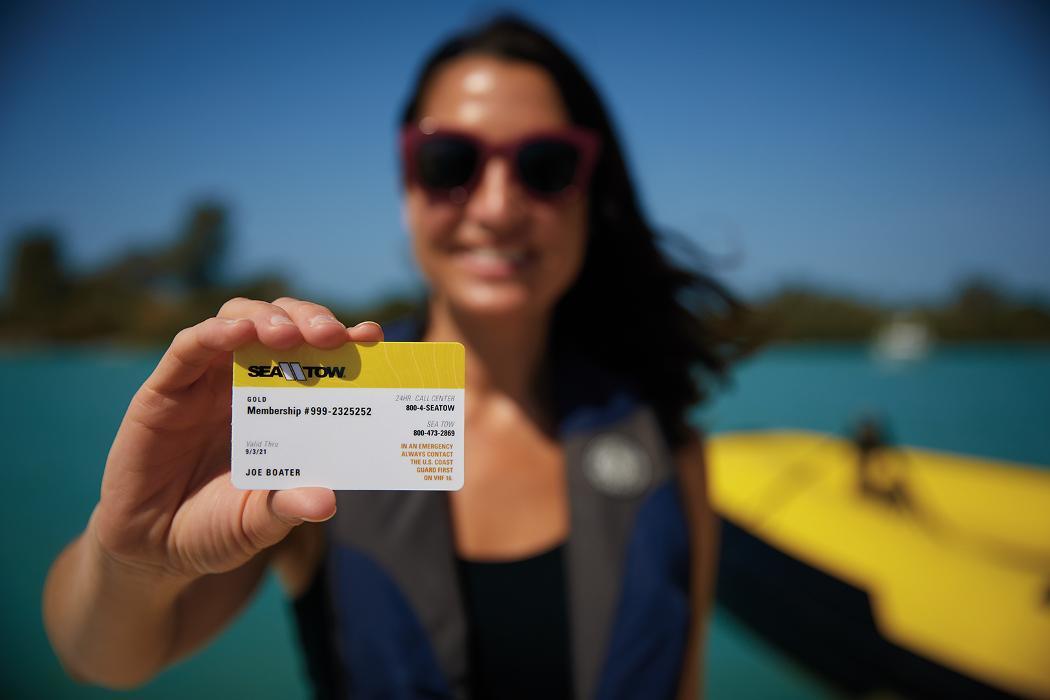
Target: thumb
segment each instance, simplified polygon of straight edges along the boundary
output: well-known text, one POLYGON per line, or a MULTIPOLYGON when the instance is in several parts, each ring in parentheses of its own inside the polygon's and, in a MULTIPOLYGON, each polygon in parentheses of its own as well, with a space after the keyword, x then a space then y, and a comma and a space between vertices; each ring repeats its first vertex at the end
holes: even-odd
POLYGON ((336 510, 335 494, 332 490, 320 487, 301 487, 294 489, 264 492, 257 492, 258 497, 266 494, 265 498, 251 498, 245 510, 243 526, 251 542, 261 549, 267 548, 283 540, 294 527, 304 522, 322 522, 332 517, 336 510))

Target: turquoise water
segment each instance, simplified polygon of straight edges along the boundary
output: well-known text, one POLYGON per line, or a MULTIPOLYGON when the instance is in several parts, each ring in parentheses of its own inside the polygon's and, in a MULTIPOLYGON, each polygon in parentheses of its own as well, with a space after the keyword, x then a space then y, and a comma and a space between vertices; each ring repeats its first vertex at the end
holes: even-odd
POLYGON ((869 412, 884 418, 896 443, 1050 466, 1050 345, 1019 346, 972 344, 941 349, 925 360, 912 364, 890 364, 873 360, 864 347, 849 345, 802 345, 776 348, 742 365, 727 388, 710 407, 697 413, 701 421, 711 432, 774 427, 794 427, 844 434, 857 417, 869 412))
MULTIPOLYGON (((7 649, 0 657, 0 695, 7 697, 108 697, 114 693, 79 686, 65 677, 47 643, 40 618, 40 594, 47 568, 57 552, 83 527, 96 500, 106 453, 128 400, 158 358, 157 353, 70 350, 33 353, 9 351, 0 355, 0 383, 5 395, 0 405, 8 498, 0 515, 5 541, 0 557, 4 577, 0 614, 7 649)), ((885 415, 897 442, 1050 466, 1050 347, 968 346, 941 350, 920 364, 894 368, 873 362, 863 348, 852 346, 798 346, 773 349, 739 367, 732 383, 697 418, 712 432, 750 428, 795 427, 842 433, 861 412, 885 415)), ((201 653, 170 670, 133 695, 150 699, 243 691, 261 697, 302 697, 306 692, 289 612, 273 579, 268 580, 251 606, 222 636, 201 653)), ((797 698, 833 696, 821 684, 774 653, 726 613, 720 610, 713 621, 707 663, 710 698, 797 698)))

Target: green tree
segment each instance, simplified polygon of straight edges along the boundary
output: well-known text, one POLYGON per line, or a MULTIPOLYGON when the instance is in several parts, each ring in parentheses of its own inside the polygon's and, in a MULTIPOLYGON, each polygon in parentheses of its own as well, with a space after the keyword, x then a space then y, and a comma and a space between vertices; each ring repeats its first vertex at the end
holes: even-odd
POLYGON ((8 316, 17 322, 28 323, 49 323, 60 315, 69 298, 71 285, 63 266, 59 235, 50 228, 33 228, 26 231, 15 241, 10 259, 11 265, 9 273, 8 316))
POLYGON ((176 242, 167 253, 164 268, 171 277, 188 291, 196 291, 214 287, 220 284, 224 270, 224 257, 227 250, 229 235, 226 210, 216 203, 205 203, 199 205, 193 210, 185 227, 176 242))

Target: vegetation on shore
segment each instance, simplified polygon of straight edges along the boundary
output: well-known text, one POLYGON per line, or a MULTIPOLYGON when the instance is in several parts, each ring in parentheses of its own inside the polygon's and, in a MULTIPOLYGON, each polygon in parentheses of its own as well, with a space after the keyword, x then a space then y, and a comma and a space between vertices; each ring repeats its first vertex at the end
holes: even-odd
POLYGON ((920 302, 907 305, 892 305, 862 300, 849 296, 801 286, 784 287, 770 295, 751 302, 755 323, 762 329, 761 334, 772 341, 868 341, 893 320, 904 319, 924 326, 936 342, 1050 342, 1050 303, 1043 299, 1027 299, 1008 294, 991 280, 974 278, 962 283, 945 303, 920 302))
MULTIPOLYGON (((0 343, 105 341, 133 344, 166 344, 177 331, 213 314, 225 300, 235 296, 272 299, 295 291, 281 275, 266 274, 239 281, 228 281, 223 268, 229 235, 225 210, 214 203, 196 207, 172 243, 147 250, 132 250, 95 270, 81 274, 72 273, 63 260, 61 236, 51 229, 31 229, 22 233, 8 253, 8 290, 0 305, 0 343)), ((747 333, 761 341, 868 341, 891 320, 905 313, 910 321, 923 324, 938 342, 981 341, 1050 342, 1050 304, 1044 299, 1022 299, 1004 292, 989 280, 974 279, 962 285, 947 302, 893 306, 799 285, 788 286, 764 297, 750 300, 747 333)), ((342 320, 373 320, 383 323, 408 314, 417 306, 420 298, 405 294, 365 306, 332 308, 342 320)))

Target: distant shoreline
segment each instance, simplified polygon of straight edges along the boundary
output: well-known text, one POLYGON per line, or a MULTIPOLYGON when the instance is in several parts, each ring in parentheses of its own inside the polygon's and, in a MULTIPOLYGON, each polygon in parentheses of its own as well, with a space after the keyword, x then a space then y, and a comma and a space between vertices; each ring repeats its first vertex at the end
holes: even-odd
MULTIPOLYGON (((125 347, 166 346, 177 332, 215 314, 224 301, 234 297, 265 299, 296 295, 293 285, 280 274, 265 274, 234 281, 225 274, 230 238, 226 209, 217 203, 204 203, 192 210, 178 234, 169 242, 149 249, 129 250, 91 271, 72 271, 64 260, 62 235, 51 229, 24 230, 9 253, 9 288, 0 302, 0 346, 102 343, 125 347)), ((964 281, 944 302, 897 304, 875 302, 837 291, 797 284, 785 285, 773 293, 745 301, 748 313, 733 317, 734 328, 712 328, 721 337, 748 336, 754 347, 790 343, 867 343, 896 326, 908 326, 896 339, 928 341, 930 348, 959 342, 1050 344, 1050 300, 1011 293, 993 279, 974 278, 964 281)), ((423 296, 396 295, 368 305, 332 305, 333 312, 342 319, 366 319, 384 323, 418 312, 423 296)))
MULTIPOLYGON (((159 355, 167 349, 167 342, 130 342, 108 339, 95 339, 72 341, 37 340, 11 341, 0 337, 0 355, 45 354, 60 354, 74 352, 108 352, 140 354, 144 356, 159 355)), ((946 341, 935 343, 930 351, 934 354, 940 350, 983 349, 989 350, 999 348, 1013 350, 1027 349, 1050 352, 1050 340, 1017 340, 983 339, 946 341)), ((844 349, 871 349, 871 341, 856 340, 782 339, 766 342, 755 354, 760 354, 769 350, 844 349)))

